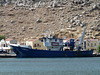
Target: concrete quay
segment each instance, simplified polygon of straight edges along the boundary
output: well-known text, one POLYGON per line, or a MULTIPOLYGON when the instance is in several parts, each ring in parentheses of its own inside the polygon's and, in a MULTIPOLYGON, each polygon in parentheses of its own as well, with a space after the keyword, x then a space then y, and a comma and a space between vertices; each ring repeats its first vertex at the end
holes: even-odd
POLYGON ((0 58, 15 58, 16 56, 16 54, 0 54, 0 58))
POLYGON ((97 56, 95 57, 100 57, 100 53, 95 55, 97 56))

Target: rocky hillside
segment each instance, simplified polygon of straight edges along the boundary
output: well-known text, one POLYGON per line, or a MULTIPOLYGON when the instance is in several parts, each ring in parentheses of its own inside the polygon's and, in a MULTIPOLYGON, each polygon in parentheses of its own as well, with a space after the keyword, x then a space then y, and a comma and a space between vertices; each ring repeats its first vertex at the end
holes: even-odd
POLYGON ((48 34, 51 33, 55 36, 61 38, 68 37, 79 38, 81 35, 82 30, 84 26, 88 26, 87 27, 85 38, 96 38, 100 39, 100 4, 99 0, 0 0, 0 35, 4 35, 8 38, 16 37, 18 40, 27 39, 38 37, 44 36, 43 35, 44 33, 48 34))

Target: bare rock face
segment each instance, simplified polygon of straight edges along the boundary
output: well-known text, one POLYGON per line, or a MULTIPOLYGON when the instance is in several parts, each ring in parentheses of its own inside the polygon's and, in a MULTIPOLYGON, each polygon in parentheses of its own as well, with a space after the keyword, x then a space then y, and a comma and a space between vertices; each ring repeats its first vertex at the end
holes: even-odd
MULTIPOLYGON (((8 37, 13 36, 11 35, 18 37, 16 38, 22 37, 29 38, 33 36, 38 36, 46 32, 46 31, 50 31, 55 32, 54 36, 59 37, 57 36, 61 37, 61 31, 59 30, 66 30, 63 32, 63 36, 70 33, 74 33, 75 32, 75 35, 81 34, 81 28, 83 29, 84 26, 87 26, 87 30, 89 30, 88 35, 92 34, 96 35, 96 39, 98 37, 100 33, 97 34, 97 32, 100 32, 100 25, 99 21, 98 23, 95 21, 100 20, 100 1, 98 0, 0 0, 0 34, 6 35, 8 37), (78 33, 75 31, 72 31, 73 28, 76 28, 78 31, 78 33), (65 29, 70 28, 67 30, 65 29)), ((78 37, 80 36, 76 36, 76 38, 78 37)))
POLYGON ((33 2, 35 1, 31 0, 17 0, 16 2, 16 6, 29 6, 33 5, 33 2))
POLYGON ((0 6, 2 6, 7 2, 5 0, 0 0, 0 6))
POLYGON ((13 4, 17 1, 15 0, 0 0, 0 6, 8 5, 13 4))
POLYGON ((0 25, 0 28, 4 27, 2 26, 4 25, 0 25))
POLYGON ((98 23, 97 21, 93 27, 90 28, 93 30, 100 32, 100 21, 98 21, 98 23))

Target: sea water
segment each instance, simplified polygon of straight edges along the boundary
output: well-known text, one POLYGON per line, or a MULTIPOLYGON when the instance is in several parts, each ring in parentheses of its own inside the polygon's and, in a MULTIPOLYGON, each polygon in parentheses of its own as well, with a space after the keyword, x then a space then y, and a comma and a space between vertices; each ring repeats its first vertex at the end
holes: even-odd
POLYGON ((87 58, 87 57, 85 58, 0 58, 0 75, 100 75, 100 57, 91 57, 87 58))

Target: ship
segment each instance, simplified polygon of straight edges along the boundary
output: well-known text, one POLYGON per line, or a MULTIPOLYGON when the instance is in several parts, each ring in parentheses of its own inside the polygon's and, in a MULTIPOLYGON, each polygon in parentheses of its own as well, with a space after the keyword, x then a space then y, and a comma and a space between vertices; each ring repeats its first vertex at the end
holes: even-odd
POLYGON ((69 49, 64 49, 65 46, 63 44, 63 39, 55 38, 47 37, 43 37, 43 44, 46 48, 46 50, 38 49, 31 49, 33 48, 29 46, 19 45, 13 45, 15 44, 10 45, 17 56, 19 58, 53 58, 57 57, 55 58, 60 57, 89 57, 93 56, 93 50, 82 50, 82 43, 86 28, 87 27, 84 27, 83 32, 78 45, 76 50, 74 50, 74 41, 75 40, 71 39, 69 45, 67 45, 69 49))

